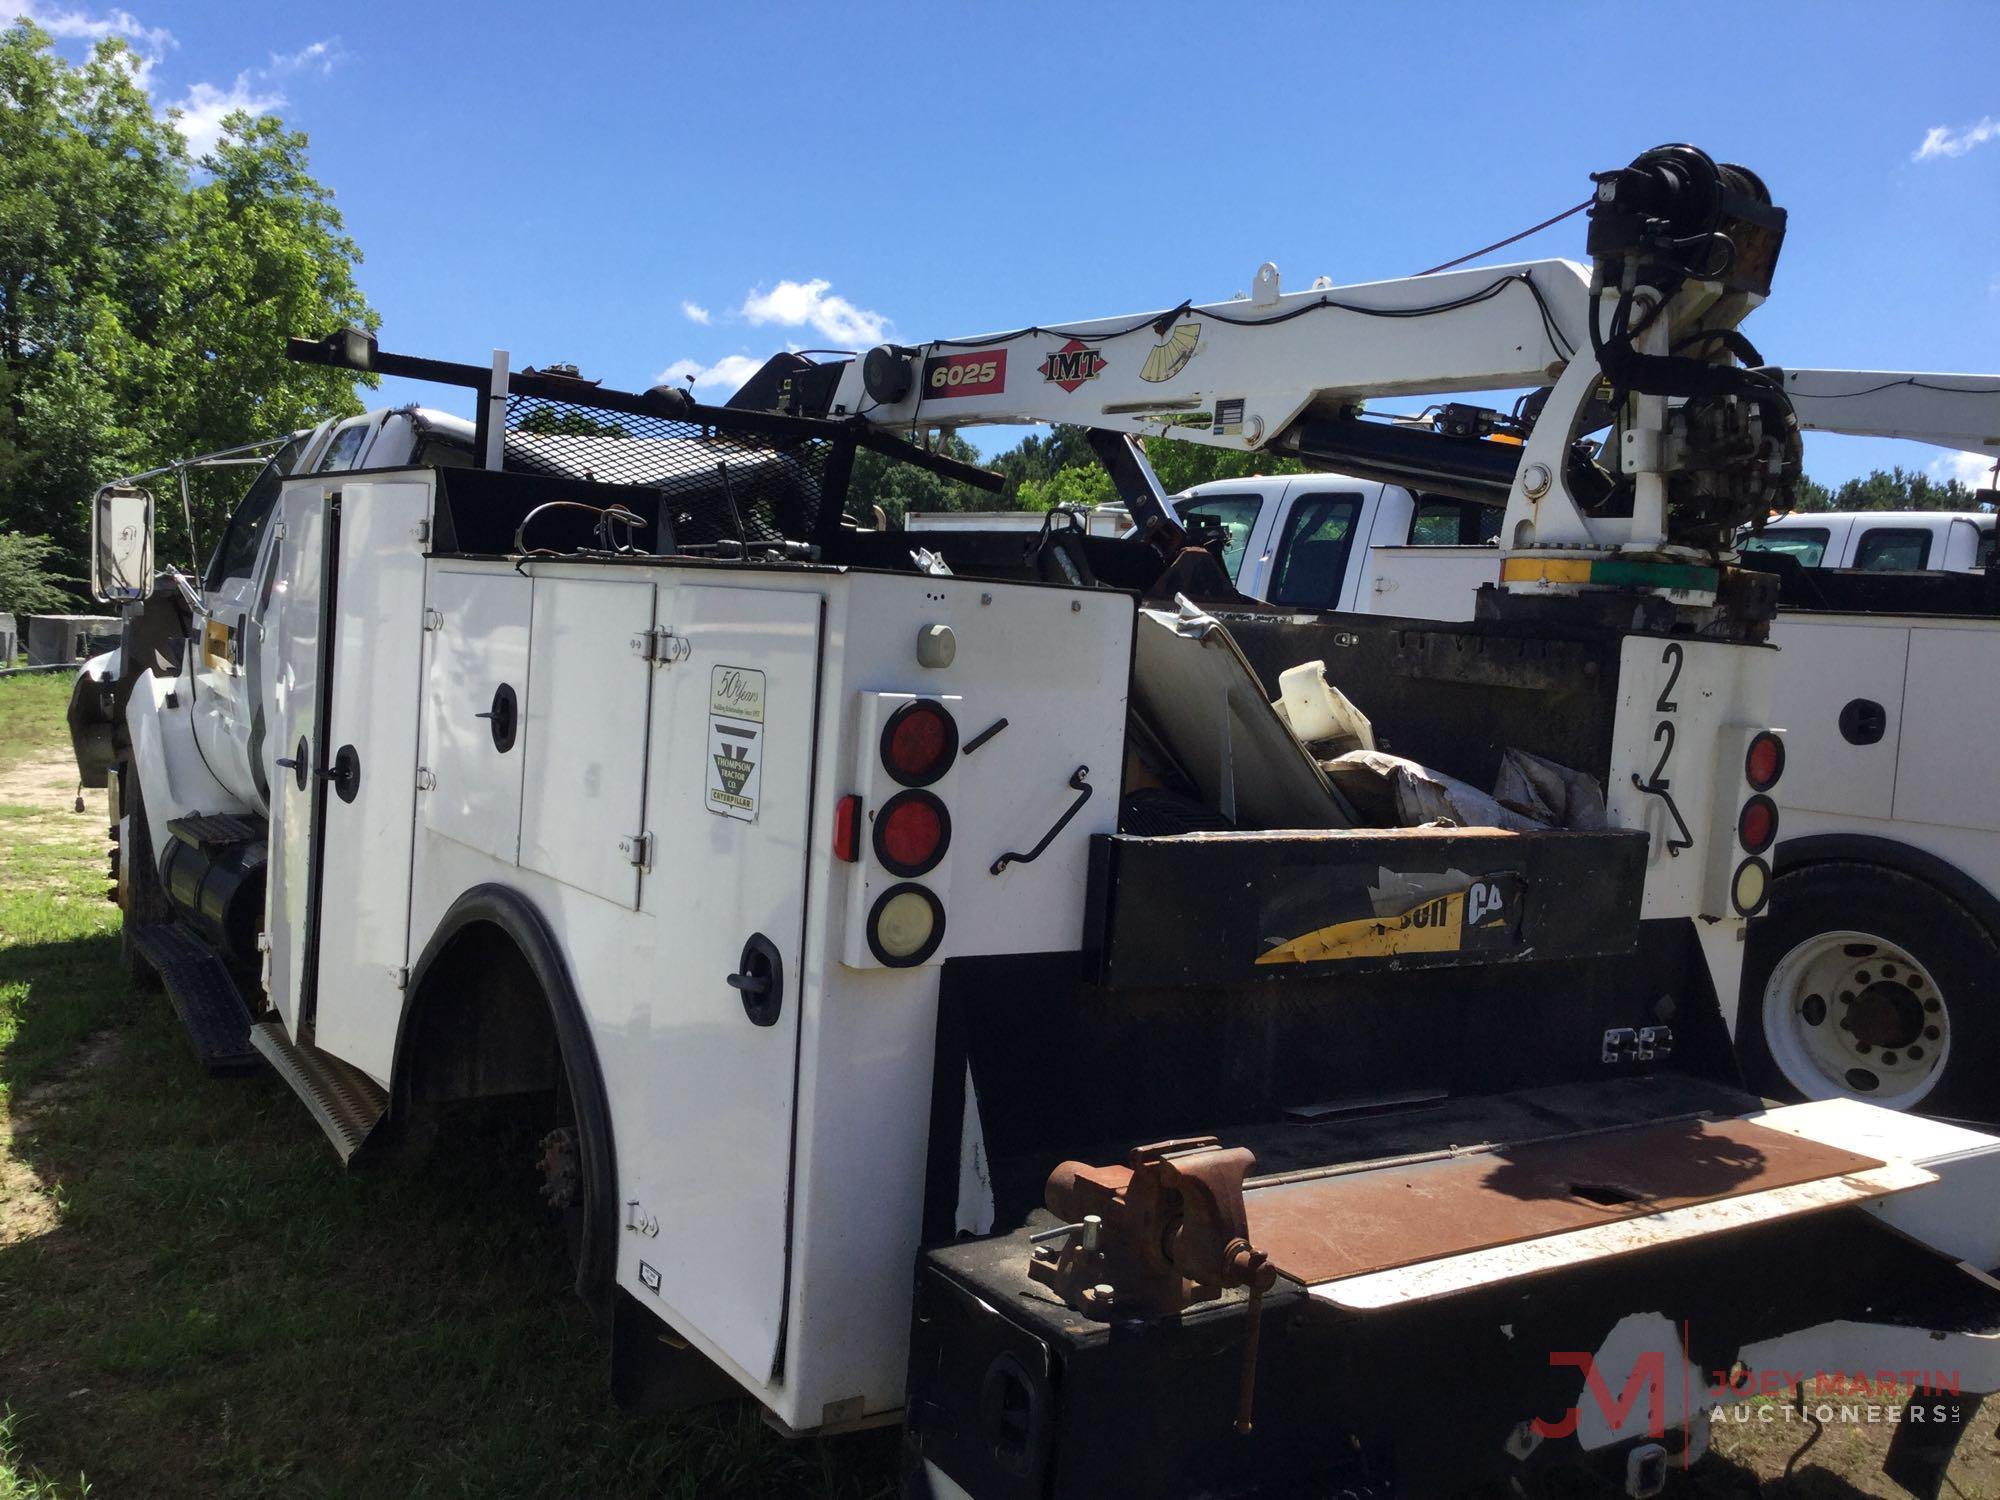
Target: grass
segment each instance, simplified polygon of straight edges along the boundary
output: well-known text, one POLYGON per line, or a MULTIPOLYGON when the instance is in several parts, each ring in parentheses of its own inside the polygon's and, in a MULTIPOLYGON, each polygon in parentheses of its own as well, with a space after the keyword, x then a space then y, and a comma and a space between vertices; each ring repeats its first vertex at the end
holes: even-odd
MULTIPOLYGON (((573 1296, 521 1153, 483 1135, 425 1174, 343 1173, 302 1109, 271 1075, 213 1081, 195 1067, 164 1001, 128 991, 117 957, 116 911, 104 898, 101 792, 83 816, 69 811, 73 783, 49 758, 64 749, 66 684, 0 678, 0 1500, 106 1497, 622 1497, 881 1496, 894 1491, 895 1431, 801 1444, 780 1441, 744 1406, 670 1420, 626 1418, 611 1407, 604 1346, 573 1296)), ((1737 1462, 1707 1461, 1668 1491, 1683 1500, 1890 1494, 1874 1474, 1885 1432, 1829 1431, 1791 1483, 1773 1481, 1804 1434, 1771 1427, 1718 1436, 1737 1462)), ((2000 1496, 2000 1458, 1988 1419, 1966 1439, 1949 1495, 2000 1496)), ((1564 1487, 1580 1500, 1613 1492, 1564 1487)))

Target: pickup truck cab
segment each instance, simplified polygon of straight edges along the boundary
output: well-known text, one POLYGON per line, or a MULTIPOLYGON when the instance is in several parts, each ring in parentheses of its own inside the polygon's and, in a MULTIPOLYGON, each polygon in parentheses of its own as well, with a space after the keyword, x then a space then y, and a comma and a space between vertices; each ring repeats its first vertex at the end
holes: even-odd
POLYGON ((1495 506, 1337 475, 1318 473, 1215 481, 1183 491, 1171 501, 1184 525, 1218 525, 1228 537, 1221 559, 1240 591, 1249 596, 1300 609, 1389 614, 1439 619, 1470 619, 1476 587, 1498 575, 1496 543, 1502 512, 1495 506))
POLYGON ((1991 513, 1924 511, 1865 511, 1855 512, 1794 513, 1768 522, 1759 534, 1742 539, 1742 550, 1790 555, 1806 568, 1909 572, 1914 571, 1969 572, 1987 567, 1994 557, 1996 516, 1991 513))

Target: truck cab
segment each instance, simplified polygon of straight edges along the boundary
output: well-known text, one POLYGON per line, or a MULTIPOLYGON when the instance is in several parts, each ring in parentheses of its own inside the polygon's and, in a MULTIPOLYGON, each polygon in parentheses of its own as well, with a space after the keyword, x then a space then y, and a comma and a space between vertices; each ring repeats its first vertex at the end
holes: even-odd
POLYGON ((1500 507, 1332 473, 1219 480, 1181 492, 1171 502, 1184 525, 1210 523, 1225 532, 1222 563, 1242 593, 1296 609, 1415 615, 1437 619, 1470 619, 1475 588, 1496 576, 1500 507))
POLYGON ((1804 568, 1905 572, 1923 571, 1968 572, 1984 569, 1994 560, 1996 516, 1991 512, 1893 511, 1794 513, 1769 521, 1758 534, 1743 538, 1742 550, 1791 556, 1804 568))

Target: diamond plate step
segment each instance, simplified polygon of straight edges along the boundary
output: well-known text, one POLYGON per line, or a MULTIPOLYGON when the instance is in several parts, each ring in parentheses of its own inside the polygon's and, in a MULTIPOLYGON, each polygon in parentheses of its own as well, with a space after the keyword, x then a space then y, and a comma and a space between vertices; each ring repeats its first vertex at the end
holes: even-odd
POLYGON ((262 1064, 249 1039, 250 1013, 230 974, 221 961, 188 930, 174 923, 137 926, 131 933, 133 943, 158 972, 201 1066, 214 1075, 256 1070, 262 1064))
POLYGON ((345 1164, 350 1160, 385 1113, 388 1101, 386 1093, 362 1072, 308 1044, 298 1044, 287 1035, 281 1021, 274 1019, 252 1025, 249 1039, 305 1103, 345 1164))
POLYGON ((168 833, 197 848, 203 848, 263 840, 267 834, 264 820, 237 814, 198 814, 171 820, 167 825, 168 833))

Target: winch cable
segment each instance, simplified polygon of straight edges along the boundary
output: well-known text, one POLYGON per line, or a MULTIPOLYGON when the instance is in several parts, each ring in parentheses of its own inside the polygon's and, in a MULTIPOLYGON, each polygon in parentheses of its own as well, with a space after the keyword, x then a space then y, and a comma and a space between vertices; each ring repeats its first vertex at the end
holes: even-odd
POLYGON ((1419 278, 1451 269, 1532 236, 1588 208, 1595 198, 1587 198, 1581 202, 1513 235, 1415 274, 1419 278))

